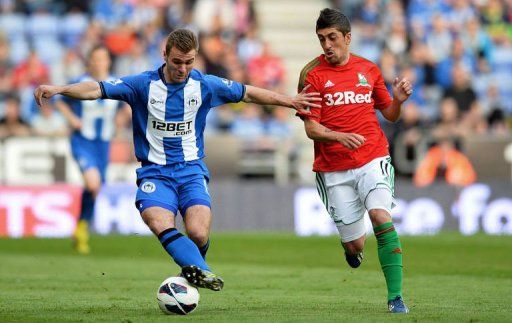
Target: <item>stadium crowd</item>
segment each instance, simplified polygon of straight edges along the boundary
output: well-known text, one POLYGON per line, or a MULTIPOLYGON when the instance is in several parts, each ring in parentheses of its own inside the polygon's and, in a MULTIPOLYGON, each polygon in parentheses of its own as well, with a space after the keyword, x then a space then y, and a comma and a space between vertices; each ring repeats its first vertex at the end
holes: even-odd
MULTIPOLYGON (((286 81, 293 82, 299 75, 286 75, 283 59, 272 53, 271 46, 259 37, 258 19, 253 0, 97 0, 91 1, 65 0, 0 0, 0 138, 28 135, 61 136, 69 133, 64 119, 53 109, 37 109, 32 96, 34 87, 43 83, 64 84, 72 81, 84 72, 84 63, 87 52, 97 44, 105 44, 113 55, 112 73, 117 77, 155 68, 162 64, 161 49, 167 33, 175 27, 188 27, 200 34, 200 53, 197 67, 204 72, 281 92, 286 92, 286 81)), ((403 145, 412 151, 424 137, 432 138, 432 143, 448 139, 456 141, 472 134, 509 135, 511 131, 512 101, 506 99, 512 96, 512 0, 332 0, 331 5, 340 9, 353 21, 353 51, 379 64, 389 85, 394 75, 402 75, 413 81, 415 92, 406 104, 399 124, 383 124, 391 143, 403 145)), ((274 138, 273 142, 290 138, 294 136, 293 114, 286 109, 268 109, 256 105, 240 103, 215 109, 209 115, 207 131, 232 133, 248 142, 257 142, 259 148, 273 147, 266 138, 274 138)), ((118 138, 130 140, 129 119, 120 115, 118 119, 118 138)))

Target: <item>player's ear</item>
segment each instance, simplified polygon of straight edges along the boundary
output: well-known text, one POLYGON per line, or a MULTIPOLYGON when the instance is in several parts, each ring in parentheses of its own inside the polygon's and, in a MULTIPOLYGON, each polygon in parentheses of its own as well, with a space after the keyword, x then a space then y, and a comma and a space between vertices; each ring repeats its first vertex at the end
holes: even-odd
POLYGON ((350 45, 351 41, 351 32, 349 32, 345 35, 345 39, 346 45, 350 45))

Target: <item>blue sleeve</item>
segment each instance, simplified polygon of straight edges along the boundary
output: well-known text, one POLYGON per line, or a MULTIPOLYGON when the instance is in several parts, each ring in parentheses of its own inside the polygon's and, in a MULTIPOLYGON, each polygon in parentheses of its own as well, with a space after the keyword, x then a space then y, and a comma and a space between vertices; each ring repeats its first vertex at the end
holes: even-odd
POLYGON ((102 99, 109 99, 118 100, 126 102, 131 105, 135 101, 139 94, 139 91, 145 82, 145 78, 141 75, 136 75, 132 76, 128 76, 118 79, 111 81, 103 81, 99 82, 102 94, 102 99))
POLYGON ((216 107, 228 103, 234 103, 238 102, 242 100, 245 94, 245 85, 241 83, 211 75, 205 75, 204 78, 212 92, 211 107, 216 107))

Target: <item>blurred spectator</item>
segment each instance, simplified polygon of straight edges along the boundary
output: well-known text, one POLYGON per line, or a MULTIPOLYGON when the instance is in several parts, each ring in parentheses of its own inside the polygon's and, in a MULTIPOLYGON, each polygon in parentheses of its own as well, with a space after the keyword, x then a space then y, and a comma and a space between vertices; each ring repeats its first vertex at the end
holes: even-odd
POLYGON ((26 136, 30 135, 30 129, 27 123, 23 121, 20 115, 20 100, 18 97, 11 95, 6 98, 5 103, 5 113, 4 117, 0 119, 0 138, 5 138, 13 136, 26 136))
POLYGON ((405 21, 401 19, 393 21, 391 25, 391 29, 389 33, 385 39, 385 47, 395 55, 401 57, 405 54, 408 44, 408 37, 406 29, 405 21))
POLYGON ((263 137, 265 133, 265 129, 264 124, 262 120, 262 116, 263 112, 261 107, 257 105, 253 104, 246 104, 243 108, 238 116, 236 116, 233 122, 231 132, 235 135, 244 140, 248 142, 253 142, 259 138, 263 137))
POLYGON ((487 33, 488 33, 495 43, 502 44, 510 44, 510 27, 509 25, 510 21, 507 23, 506 9, 503 1, 497 0, 488 0, 484 6, 481 14, 481 18, 486 28, 487 33))
POLYGON ((225 45, 219 33, 204 35, 200 40, 200 48, 202 48, 202 52, 204 60, 204 72, 208 74, 212 74, 217 75, 220 77, 228 78, 228 72, 227 68, 224 63, 225 55, 225 45))
POLYGON ((261 40, 257 36, 256 28, 253 26, 246 31, 245 37, 241 38, 238 44, 238 54, 240 58, 243 63, 247 63, 252 57, 260 55, 263 49, 263 45, 261 40))
POLYGON ((449 31, 447 27, 446 22, 443 16, 439 12, 433 16, 432 25, 432 31, 427 34, 426 44, 435 62, 439 62, 448 58, 450 51, 452 47, 452 36, 449 31))
POLYGON ((234 28, 237 36, 243 36, 252 28, 256 28, 256 15, 254 5, 252 0, 235 0, 234 8, 235 12, 235 23, 234 28))
POLYGON ((35 50, 32 50, 28 58, 24 61, 20 63, 14 68, 13 75, 13 87, 18 90, 22 90, 22 89, 27 87, 32 88, 40 84, 49 83, 49 71, 48 67, 40 58, 35 50))
POLYGON ((281 107, 276 107, 271 110, 271 115, 265 126, 267 135, 274 139, 281 141, 285 140, 289 140, 293 135, 293 131, 290 119, 293 115, 293 112, 289 108, 281 107))
POLYGON ((457 104, 455 100, 451 98, 446 98, 441 102, 440 107, 440 118, 436 124, 433 128, 431 132, 433 138, 437 139, 449 137, 452 138, 460 138, 465 134, 465 130, 460 123, 460 113, 457 104))
POLYGON ((473 8, 468 0, 452 0, 450 10, 446 13, 447 19, 447 24, 451 32, 455 34, 462 32, 469 21, 473 20, 477 17, 475 9, 473 8))
POLYGON ((446 89, 444 93, 444 98, 453 98, 457 104, 458 109, 462 112, 468 111, 475 100, 477 99, 476 94, 471 85, 469 76, 468 71, 464 69, 461 65, 455 65, 452 70, 453 85, 446 89))
POLYGON ((75 48, 79 43, 81 38, 87 29, 89 22, 88 16, 86 15, 87 9, 83 7, 83 4, 80 4, 79 1, 67 1, 67 5, 69 6, 68 11, 63 17, 61 24, 67 27, 60 30, 63 40, 63 44, 68 48, 75 48))
POLYGON ((270 89, 279 92, 283 92, 285 87, 285 68, 281 59, 272 53, 270 45, 265 41, 261 55, 252 57, 248 63, 248 75, 250 84, 259 87, 270 89))
POLYGON ((120 76, 136 74, 152 69, 153 65, 147 53, 146 46, 146 42, 141 38, 136 38, 131 47, 129 53, 118 57, 115 62, 114 67, 114 73, 116 76, 120 76))
POLYGON ((59 114, 48 104, 41 106, 40 111, 31 121, 31 126, 33 134, 40 136, 64 136, 68 134, 68 130, 66 122, 64 118, 59 114))
POLYGON ((100 23, 92 21, 89 25, 82 37, 78 46, 80 55, 82 58, 86 57, 91 50, 102 42, 102 28, 100 23))
POLYGON ((33 49, 26 60, 21 62, 14 68, 13 75, 13 80, 12 84, 15 90, 17 90, 21 100, 21 117, 26 120, 30 120, 37 109, 32 93, 35 87, 40 84, 49 83, 49 67, 39 58, 38 53, 33 49))
POLYGON ((454 81, 453 78, 453 71, 456 66, 463 68, 469 73, 476 71, 477 65, 476 67, 477 62, 475 58, 470 51, 465 48, 463 43, 461 39, 458 38, 453 41, 450 55, 444 59, 438 62, 436 66, 436 79, 438 84, 445 88, 452 86, 454 81))
MULTIPOLYGON (((385 127, 386 132, 388 135, 388 140, 393 144, 392 147, 397 147, 391 151, 393 158, 397 163, 400 158, 405 159, 404 163, 407 162, 412 164, 418 159, 418 148, 422 139, 425 137, 425 124, 422 120, 420 111, 417 105, 413 102, 407 102, 402 113, 401 119, 390 127, 385 127), (395 153, 397 153, 400 150, 398 158, 395 153)), ((413 170, 409 170, 410 173, 413 170)), ((402 169, 397 169, 398 170, 404 170, 402 169)))
MULTIPOLYGON (((12 83, 12 74, 14 66, 13 62, 10 59, 10 51, 9 44, 6 38, 0 33, 0 103, 5 95, 11 91, 12 83)), ((0 117, 2 114, 0 108, 0 117)))
POLYGON ((194 24, 198 27, 200 32, 205 33, 218 33, 224 31, 234 30, 235 16, 235 8, 233 0, 197 0, 194 9, 193 20, 194 24))
POLYGON ((491 58, 493 46, 492 41, 488 34, 481 28, 480 22, 477 17, 473 17, 467 21, 466 25, 461 31, 461 40, 463 44, 462 47, 472 51, 475 57, 484 58, 488 61, 491 61, 492 57, 491 58))
POLYGON ((427 186, 433 183, 437 176, 443 176, 447 183, 459 187, 463 187, 474 183, 476 179, 476 174, 468 158, 462 153, 455 149, 453 142, 449 139, 443 139, 439 144, 429 149, 424 159, 420 162, 414 175, 414 184, 419 187, 427 186))
POLYGON ((85 68, 83 62, 77 54, 73 49, 67 49, 63 56, 63 58, 54 64, 51 65, 51 80, 52 84, 68 84, 72 80, 76 79, 84 73, 85 68))
POLYGON ((118 25, 122 24, 130 20, 133 12, 133 6, 126 1, 122 0, 98 0, 94 2, 93 11, 93 18, 99 22, 108 29, 114 28, 118 25))
POLYGON ((104 42, 107 47, 111 53, 115 56, 123 55, 129 53, 134 45, 136 41, 136 36, 134 31, 131 25, 127 22, 124 22, 114 27, 111 31, 107 32, 104 38, 104 42))

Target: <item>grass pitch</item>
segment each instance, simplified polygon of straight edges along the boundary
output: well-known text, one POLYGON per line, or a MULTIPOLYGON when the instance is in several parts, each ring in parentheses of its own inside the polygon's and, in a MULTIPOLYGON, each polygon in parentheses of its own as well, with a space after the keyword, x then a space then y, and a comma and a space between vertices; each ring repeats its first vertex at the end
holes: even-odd
MULTIPOLYGON (((209 263, 225 280, 225 289, 218 293, 200 289, 201 299, 198 309, 190 315, 178 318, 192 321, 271 322, 321 322, 444 321, 449 322, 512 321, 512 237, 492 237, 480 235, 465 238, 455 233, 431 237, 402 237, 405 271, 404 296, 411 313, 402 317, 386 313, 386 292, 384 280, 377 259, 375 238, 368 238, 363 266, 356 270, 350 269, 345 263, 337 237, 298 238, 290 234, 214 234, 208 258, 209 263)), ((150 322, 177 320, 177 316, 167 316, 159 310, 156 300, 156 289, 165 278, 179 272, 178 267, 172 262, 154 237, 93 236, 92 241, 93 253, 87 256, 76 255, 71 249, 69 240, 49 239, 0 240, 0 322, 44 322, 79 321, 150 322)))

